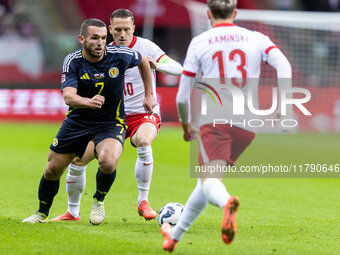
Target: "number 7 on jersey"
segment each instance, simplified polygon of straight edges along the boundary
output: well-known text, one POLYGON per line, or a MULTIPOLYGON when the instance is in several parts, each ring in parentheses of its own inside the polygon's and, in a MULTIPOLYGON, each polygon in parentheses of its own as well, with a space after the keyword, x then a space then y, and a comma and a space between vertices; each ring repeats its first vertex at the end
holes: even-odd
POLYGON ((104 87, 104 82, 97 82, 96 84, 95 82, 95 87, 100 87, 98 94, 99 95, 100 95, 104 87))

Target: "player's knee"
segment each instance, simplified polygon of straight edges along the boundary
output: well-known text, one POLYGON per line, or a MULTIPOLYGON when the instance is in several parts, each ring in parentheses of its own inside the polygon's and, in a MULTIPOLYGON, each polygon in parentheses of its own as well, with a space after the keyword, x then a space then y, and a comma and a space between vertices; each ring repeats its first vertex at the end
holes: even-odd
POLYGON ((152 142, 152 139, 149 137, 146 136, 138 139, 137 138, 136 145, 138 147, 150 146, 152 142))
POLYGON ((63 172, 63 169, 59 167, 59 166, 49 162, 46 167, 45 169, 45 173, 44 174, 47 179, 52 180, 56 180, 60 178, 63 172))
POLYGON ((115 158, 100 158, 102 159, 98 159, 99 166, 102 172, 106 174, 111 174, 116 168, 116 167, 118 160, 115 158))

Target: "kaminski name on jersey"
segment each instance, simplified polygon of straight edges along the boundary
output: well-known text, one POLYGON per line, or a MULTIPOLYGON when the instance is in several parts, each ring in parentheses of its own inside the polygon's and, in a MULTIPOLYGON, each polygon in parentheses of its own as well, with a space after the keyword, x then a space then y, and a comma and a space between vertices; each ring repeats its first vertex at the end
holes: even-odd
MULTIPOLYGON (((252 89, 254 101, 254 105, 258 110, 258 84, 257 80, 260 76, 261 68, 261 61, 266 61, 270 51, 277 48, 275 44, 266 36, 258 32, 252 31, 238 26, 234 24, 224 23, 215 26, 211 29, 193 38, 189 46, 186 58, 184 64, 184 74, 190 77, 195 77, 200 74, 203 79, 216 78, 228 81, 231 81, 232 85, 242 89, 245 98, 247 98, 248 87, 252 89)), ((216 113, 212 113, 201 118, 201 124, 212 123, 211 117, 220 115, 226 119, 232 120, 236 123, 242 123, 254 117, 245 103, 245 114, 240 116, 229 113, 233 106, 232 99, 229 99, 230 95, 223 91, 217 91, 225 102, 223 102, 223 110, 217 108, 216 113)), ((247 130, 254 131, 254 129, 246 127, 247 130)), ((245 128, 241 125, 240 127, 245 128)))

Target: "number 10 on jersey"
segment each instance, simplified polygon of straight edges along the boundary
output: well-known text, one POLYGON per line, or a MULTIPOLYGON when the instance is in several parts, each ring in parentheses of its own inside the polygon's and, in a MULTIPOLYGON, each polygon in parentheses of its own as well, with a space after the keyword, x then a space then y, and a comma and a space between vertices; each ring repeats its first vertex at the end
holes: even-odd
POLYGON ((124 96, 129 96, 127 95, 132 96, 134 93, 133 87, 132 83, 125 83, 124 86, 124 90, 123 88, 124 94, 124 96))

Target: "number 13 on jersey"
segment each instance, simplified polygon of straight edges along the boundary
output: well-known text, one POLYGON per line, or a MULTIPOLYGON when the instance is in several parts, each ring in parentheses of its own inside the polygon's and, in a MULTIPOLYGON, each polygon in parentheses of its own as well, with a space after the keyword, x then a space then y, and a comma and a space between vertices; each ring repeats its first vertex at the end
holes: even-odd
MULTIPOLYGON (((246 64, 246 57, 245 53, 241 50, 240 49, 236 49, 230 52, 228 60, 231 62, 235 62, 237 61, 236 56, 238 56, 239 60, 239 65, 237 66, 237 70, 241 73, 242 77, 242 79, 240 83, 237 79, 238 78, 231 78, 232 85, 242 88, 246 85, 247 73, 247 72, 245 68, 246 64)), ((218 62, 220 79, 222 84, 225 84, 225 69, 226 71, 225 65, 225 61, 223 55, 223 51, 217 51, 212 57, 213 62, 216 58, 218 62)))

